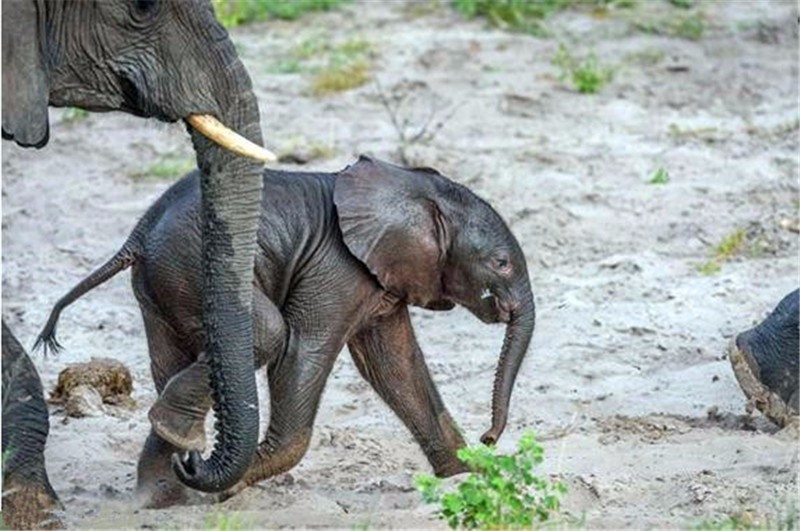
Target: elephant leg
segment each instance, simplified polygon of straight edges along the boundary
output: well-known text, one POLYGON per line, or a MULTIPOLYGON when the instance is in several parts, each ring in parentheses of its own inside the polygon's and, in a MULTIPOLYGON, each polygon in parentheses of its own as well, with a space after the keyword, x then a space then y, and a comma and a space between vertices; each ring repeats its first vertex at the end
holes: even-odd
POLYGON ((421 446, 438 477, 446 477, 468 471, 467 467, 456 457, 457 450, 465 445, 465 441, 447 410, 432 380, 421 350, 416 341, 407 308, 404 307, 355 334, 348 344, 357 369, 405 424, 421 446))
POLYGON ((58 514, 63 508, 50 483, 46 470, 44 452, 49 429, 47 404, 44 399, 42 384, 34 365, 23 348, 3 321, 2 326, 2 521, 6 529, 62 529, 63 525, 58 514))
POLYGON ((288 338, 286 351, 283 358, 271 365, 268 374, 270 397, 270 422, 264 439, 260 444, 250 467, 242 480, 235 486, 222 495, 222 499, 226 499, 249 486, 289 470, 298 464, 307 451, 311 439, 313 423, 316 415, 325 383, 341 346, 325 346, 315 347, 306 345, 300 337, 291 330, 288 338))
POLYGON ((181 371, 171 378, 161 392, 158 399, 149 412, 148 416, 154 431, 162 438, 181 450, 194 450, 203 451, 206 444, 205 419, 213 404, 208 384, 209 370, 206 360, 199 360, 181 371))
MULTIPOLYGON (((160 437, 183 450, 193 450, 204 451, 206 440, 204 425, 206 417, 213 404, 209 385, 210 369, 205 358, 205 353, 200 353, 198 360, 171 377, 161 391, 158 399, 149 412, 149 418, 155 431, 160 437)), ((286 347, 286 327, 279 309, 260 291, 254 294, 254 314, 259 325, 254 327, 255 361, 254 369, 274 360, 286 347)))
MULTIPOLYGON (((169 424, 167 417, 156 412, 156 420, 142 450, 137 468, 137 495, 147 508, 161 508, 186 502, 188 498, 187 489, 178 479, 172 471, 170 461, 172 454, 182 449, 170 443, 168 438, 160 436, 155 426, 163 427, 169 424)), ((196 355, 182 346, 175 332, 152 311, 142 305, 142 311, 151 361, 151 371, 156 389, 161 395, 176 374, 184 374, 194 366, 196 355)), ((156 405, 162 402, 160 397, 156 405)), ((204 385, 207 393, 208 384, 204 385)), ((151 408, 151 419, 154 412, 151 408)))
POLYGON ((181 450, 160 437, 152 428, 145 443, 137 465, 137 481, 136 494, 144 508, 156 509, 177 505, 187 504, 188 499, 188 492, 186 487, 179 481, 170 468, 170 460, 172 454, 181 450))

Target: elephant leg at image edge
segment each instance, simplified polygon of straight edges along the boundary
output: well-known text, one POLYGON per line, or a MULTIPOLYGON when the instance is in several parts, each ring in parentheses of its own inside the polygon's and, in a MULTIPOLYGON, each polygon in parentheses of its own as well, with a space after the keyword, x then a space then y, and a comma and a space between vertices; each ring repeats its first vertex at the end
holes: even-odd
POLYGON ((798 369, 800 365, 800 333, 798 322, 800 318, 800 290, 796 290, 781 300, 775 309, 757 326, 739 334, 731 341, 728 352, 730 361, 736 378, 749 402, 777 425, 784 427, 797 420, 799 410, 798 369))
POLYGON ((422 353, 416 341, 407 308, 405 307, 382 319, 375 325, 358 333, 348 344, 358 370, 406 425, 421 446, 438 477, 446 477, 469 471, 466 465, 457 459, 456 453, 465 443, 456 425, 444 405, 431 377, 422 353))
POLYGON ((64 509, 50 483, 46 469, 44 453, 49 430, 48 410, 44 398, 42 384, 34 365, 20 344, 3 321, 2 326, 2 354, 3 376, 2 396, 3 402, 2 423, 3 481, 2 501, 3 505, 2 522, 4 529, 60 529, 64 527, 58 514, 64 509))

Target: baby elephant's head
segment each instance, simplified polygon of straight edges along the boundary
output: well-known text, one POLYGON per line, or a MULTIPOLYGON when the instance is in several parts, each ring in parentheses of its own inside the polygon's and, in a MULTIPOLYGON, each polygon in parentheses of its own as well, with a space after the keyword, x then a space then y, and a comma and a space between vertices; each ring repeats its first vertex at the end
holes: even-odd
POLYGON ((362 156, 359 161, 342 171, 337 177, 334 197, 344 240, 349 250, 366 265, 384 288, 410 304, 432 309, 450 309, 458 303, 486 323, 507 322, 506 334, 496 371, 493 398, 492 427, 480 439, 487 444, 495 443, 505 427, 512 388, 518 371, 529 345, 535 323, 535 308, 525 259, 517 241, 499 215, 486 203, 466 188, 429 169, 406 169, 362 156))

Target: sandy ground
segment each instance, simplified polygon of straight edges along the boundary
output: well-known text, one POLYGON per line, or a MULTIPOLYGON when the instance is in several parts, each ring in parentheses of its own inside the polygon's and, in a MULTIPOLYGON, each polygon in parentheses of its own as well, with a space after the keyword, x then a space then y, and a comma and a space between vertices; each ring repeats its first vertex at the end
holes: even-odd
MULTIPOLYGON (((279 66, 301 42, 358 39, 371 43, 374 76, 385 95, 409 94, 397 118, 419 128, 432 105, 446 122, 431 140, 407 144, 403 154, 407 163, 434 166, 489 200, 507 220, 526 253, 538 305, 538 323, 531 350, 518 379, 502 450, 511 450, 524 430, 534 428, 546 444, 546 471, 559 474, 570 486, 565 508, 589 527, 684 527, 706 518, 737 514, 760 519, 785 515, 797 490, 798 442, 757 415, 749 416, 724 352, 733 334, 757 321, 798 283, 798 236, 786 228, 798 222, 798 109, 797 12, 793 3, 753 1, 705 4, 710 29, 698 42, 632 31, 626 17, 672 13, 667 3, 645 2, 636 14, 563 13, 550 21, 555 38, 540 39, 487 28, 481 21, 465 22, 447 9, 418 9, 402 3, 361 2, 337 12, 313 15, 299 22, 258 24, 233 31, 260 98, 265 137, 273 148, 324 146, 331 156, 304 167, 337 171, 364 151, 397 162, 400 142, 374 83, 326 98, 309 95, 309 72, 281 73, 279 66), (617 71, 612 83, 595 96, 580 95, 561 82, 551 60, 561 39, 577 54, 592 52, 617 71), (746 246, 711 276, 697 272, 722 239, 739 229, 746 231, 746 246), (659 166, 669 171, 670 181, 662 186, 647 183, 659 166)), ((68 421, 53 407, 47 457, 51 479, 66 507, 66 518, 71 527, 202 527, 211 513, 236 510, 244 526, 442 527, 412 488, 413 475, 430 469, 409 433, 358 375, 347 353, 339 357, 319 411, 310 452, 297 468, 217 506, 197 505, 160 511, 138 510, 131 503, 138 454, 148 429, 146 413, 154 398, 142 321, 124 273, 75 304, 63 315, 58 334, 66 349, 58 358, 33 356, 48 390, 65 364, 107 356, 124 361, 134 374, 135 411, 68 421)), ((185 130, 111 113, 70 121, 62 111, 53 110, 51 143, 44 151, 27 151, 3 142, 3 314, 24 345, 31 346, 53 303, 79 279, 117 250, 140 215, 175 178, 134 177, 164 157, 191 157, 185 130)), ((426 356, 446 403, 472 443, 488 427, 491 383, 503 329, 484 325, 462 309, 444 314, 415 311, 413 317, 426 356)))

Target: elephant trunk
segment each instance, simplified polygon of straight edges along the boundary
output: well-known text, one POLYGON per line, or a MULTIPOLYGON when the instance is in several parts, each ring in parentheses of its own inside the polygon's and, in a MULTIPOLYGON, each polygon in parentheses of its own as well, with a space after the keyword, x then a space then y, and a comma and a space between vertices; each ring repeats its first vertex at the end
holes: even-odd
POLYGON ((535 327, 535 306, 532 293, 528 285, 522 302, 516 311, 512 312, 511 319, 507 327, 494 381, 492 404, 492 426, 481 438, 481 443, 489 445, 495 444, 505 429, 512 390, 520 367, 528 348, 535 327))
MULTIPOLYGON (((227 151, 196 130, 190 128, 201 176, 203 243, 203 318, 210 379, 216 422, 217 439, 210 457, 204 461, 198 452, 192 451, 184 458, 174 454, 172 460, 173 469, 182 482, 192 488, 207 492, 221 492, 233 486, 243 477, 257 449, 259 426, 258 398, 254 370, 251 302, 257 227, 262 196, 262 165, 227 151)), ((243 65, 237 62, 232 72, 244 90, 220 111, 220 120, 250 141, 262 145, 258 105, 243 65)))

